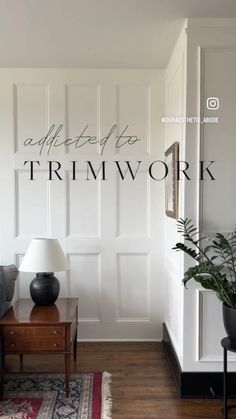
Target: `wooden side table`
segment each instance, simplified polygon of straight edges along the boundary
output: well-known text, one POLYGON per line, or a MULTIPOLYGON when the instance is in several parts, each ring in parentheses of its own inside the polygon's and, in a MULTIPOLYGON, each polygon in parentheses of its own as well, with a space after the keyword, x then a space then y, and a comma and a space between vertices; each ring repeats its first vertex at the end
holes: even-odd
POLYGON ((64 354, 65 362, 65 381, 66 397, 69 393, 69 386, 70 364, 71 354, 73 349, 75 363, 77 359, 77 338, 78 316, 78 298, 61 298, 56 301, 56 303, 50 306, 36 306, 31 299, 19 299, 5 314, 0 320, 0 330, 4 355, 20 355, 22 363, 23 354, 64 354))

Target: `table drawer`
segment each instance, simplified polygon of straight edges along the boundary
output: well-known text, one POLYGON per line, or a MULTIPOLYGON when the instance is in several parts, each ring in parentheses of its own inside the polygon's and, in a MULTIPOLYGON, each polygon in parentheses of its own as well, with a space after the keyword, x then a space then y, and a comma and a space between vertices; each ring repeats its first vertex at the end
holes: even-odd
POLYGON ((21 352, 22 350, 22 353, 30 351, 35 351, 33 352, 42 351, 49 351, 53 352, 62 351, 65 349, 65 341, 66 340, 57 338, 51 339, 45 340, 47 339, 39 340, 29 340, 25 339, 23 340, 16 338, 14 338, 6 337, 4 343, 4 350, 9 353, 10 352, 14 353, 15 352, 21 352))
POLYGON ((38 337, 42 338, 55 337, 64 337, 65 335, 65 331, 64 327, 57 326, 53 327, 54 326, 46 327, 30 327, 26 326, 28 327, 5 327, 4 329, 4 333, 5 337, 15 337, 20 338, 21 336, 25 338, 25 339, 30 338, 34 338, 38 337))

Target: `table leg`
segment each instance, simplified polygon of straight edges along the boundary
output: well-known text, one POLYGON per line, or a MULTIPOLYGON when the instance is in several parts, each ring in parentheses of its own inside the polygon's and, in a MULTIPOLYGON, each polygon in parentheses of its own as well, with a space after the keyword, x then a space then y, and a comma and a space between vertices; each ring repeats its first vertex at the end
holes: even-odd
POLYGON ((20 371, 23 372, 23 354, 20 354, 20 371))
POLYGON ((0 373, 0 396, 4 395, 3 394, 4 386, 4 365, 3 356, 1 353, 1 358, 0 373))
POLYGON ((73 345, 73 350, 74 362, 78 361, 77 360, 77 328, 76 331, 74 340, 73 345))
POLYGON ((224 347, 224 386, 223 390, 224 394, 224 414, 223 418, 226 419, 227 419, 228 416, 227 411, 227 351, 224 347))
POLYGON ((2 337, 0 337, 0 376, 1 374, 0 381, 0 395, 2 396, 4 389, 4 378, 5 360, 5 355, 3 349, 2 337))
POLYGON ((3 396, 4 386, 4 377, 2 372, 1 371, 0 386, 0 396, 2 397, 3 396))
POLYGON ((4 370, 5 362, 5 355, 3 349, 3 344, 1 347, 1 360, 0 361, 1 365, 1 369, 4 370))
POLYGON ((65 383, 66 397, 70 396, 69 395, 69 386, 70 370, 70 362, 71 354, 69 353, 70 354, 65 354, 65 383))

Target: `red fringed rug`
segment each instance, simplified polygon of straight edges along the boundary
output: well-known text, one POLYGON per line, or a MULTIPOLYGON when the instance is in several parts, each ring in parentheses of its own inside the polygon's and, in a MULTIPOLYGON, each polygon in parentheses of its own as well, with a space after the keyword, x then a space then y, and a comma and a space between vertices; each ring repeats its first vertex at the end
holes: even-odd
POLYGON ((67 418, 74 419, 111 419, 111 375, 106 372, 97 372, 95 373, 87 373, 71 374, 70 381, 70 396, 66 397, 64 389, 64 375, 60 374, 9 375, 5 377, 4 393, 0 401, 0 419, 53 419, 51 418, 63 419, 67 418))

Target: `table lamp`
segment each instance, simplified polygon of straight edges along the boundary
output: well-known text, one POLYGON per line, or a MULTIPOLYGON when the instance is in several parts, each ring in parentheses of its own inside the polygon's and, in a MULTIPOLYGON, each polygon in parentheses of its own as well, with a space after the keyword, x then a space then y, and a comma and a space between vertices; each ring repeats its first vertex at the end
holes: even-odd
POLYGON ((54 272, 64 271, 68 269, 68 263, 57 239, 39 238, 33 238, 28 249, 19 268, 19 271, 28 272, 35 272, 36 276, 30 284, 30 295, 35 304, 41 306, 45 306, 54 304, 58 297, 60 289, 60 284, 58 280, 54 275, 54 272))

